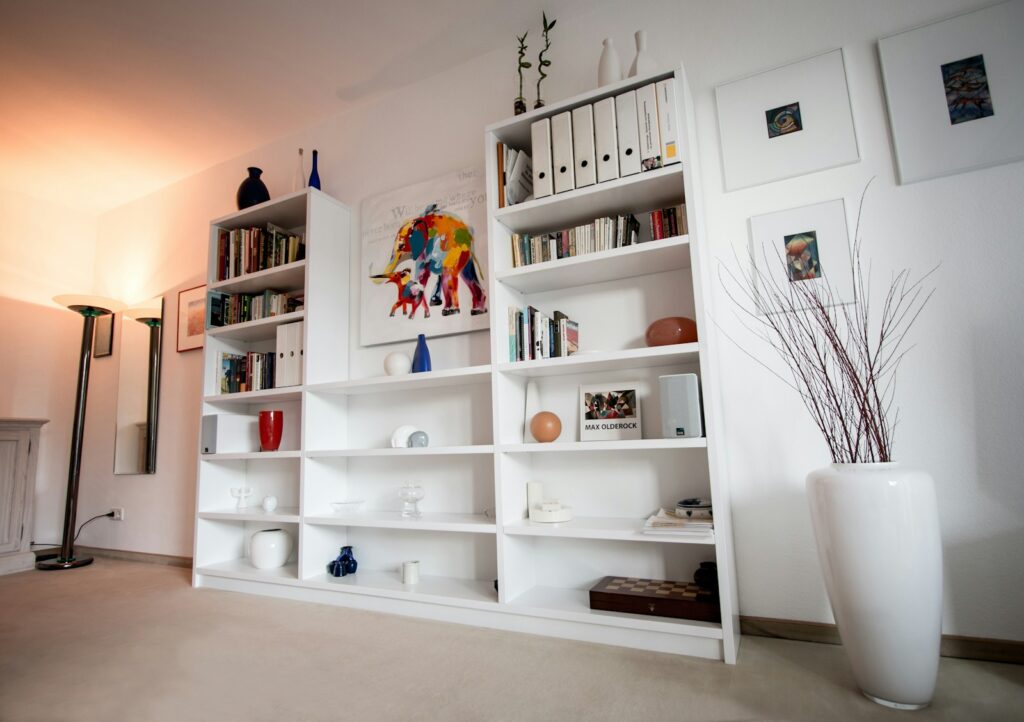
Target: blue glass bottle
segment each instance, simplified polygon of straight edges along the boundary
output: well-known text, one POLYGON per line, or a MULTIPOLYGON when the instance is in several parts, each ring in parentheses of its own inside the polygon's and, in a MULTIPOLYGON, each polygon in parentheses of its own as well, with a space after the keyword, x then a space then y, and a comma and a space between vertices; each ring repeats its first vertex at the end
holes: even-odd
POLYGON ((335 577, 340 577, 355 573, 357 569, 358 564, 352 552, 353 546, 344 546, 340 548, 340 553, 337 558, 328 563, 327 567, 328 573, 335 577))
POLYGON ((424 334, 419 333, 412 363, 412 373, 424 372, 428 372, 432 370, 430 354, 426 342, 424 334))
POLYGON ((321 183, 318 171, 318 150, 314 149, 312 152, 312 168, 308 185, 319 190, 321 189, 321 183))

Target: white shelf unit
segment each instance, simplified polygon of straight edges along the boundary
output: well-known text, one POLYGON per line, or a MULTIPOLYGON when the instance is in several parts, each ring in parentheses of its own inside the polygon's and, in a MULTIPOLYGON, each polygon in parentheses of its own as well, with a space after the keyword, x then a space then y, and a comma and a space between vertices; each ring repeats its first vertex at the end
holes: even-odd
MULTIPOLYGON (((708 285, 689 95, 682 69, 628 80, 491 126, 484 131, 487 169, 490 325, 490 363, 466 350, 464 366, 396 377, 375 375, 356 348, 358 329, 348 327, 357 295, 348 269, 359 262, 347 209, 318 191, 303 191, 214 221, 214 227, 269 222, 306 231, 307 259, 299 266, 235 281, 232 290, 258 291, 286 278, 306 289, 306 345, 304 386, 221 396, 213 386, 217 370, 209 358, 205 370, 203 413, 246 413, 283 406, 297 437, 278 453, 230 452, 200 457, 194 584, 208 586, 736 662, 739 639, 728 499, 718 455, 720 432, 711 325, 703 291, 708 285), (534 120, 675 75, 682 164, 503 209, 496 208, 496 145, 499 141, 529 151, 530 123, 534 120), (508 241, 512 232, 554 231, 609 214, 648 212, 687 200, 689 235, 513 269, 508 241), (723 624, 590 610, 588 588, 607 574, 688 580, 701 561, 718 562, 723 624), (632 441, 580 442, 578 434, 578 385, 621 381, 640 388, 644 439, 632 441), (569 358, 511 363, 507 346, 507 306, 530 303, 548 312, 561 309, 581 325, 581 353, 569 358), (658 375, 684 371, 700 373, 705 401, 706 439, 659 439, 658 375), (642 534, 643 521, 654 509, 688 496, 713 496, 717 523, 714 532, 681 537, 642 534), (248 538, 257 528, 288 528, 298 541, 294 558, 279 570, 255 570, 246 559, 248 538), (695 317, 701 334, 698 344, 644 348, 642 335, 649 322, 669 314, 695 317), (560 415, 564 431, 556 443, 538 444, 524 434, 526 385, 536 384, 541 406, 560 415), (575 520, 552 526, 526 520, 525 482, 543 481, 547 495, 575 507, 575 520), (413 478, 425 488, 421 519, 401 520, 396 489, 413 478), (411 424, 431 434, 428 448, 390 449, 390 433, 399 424, 411 424), (334 579, 325 570, 342 545, 353 545, 360 568, 355 575, 334 579), (229 488, 245 483, 255 487, 249 511, 232 509, 229 488), (403 560, 420 559, 421 583, 403 586, 398 570, 403 560), (264 493, 277 495, 281 505, 270 515, 257 508, 264 493), (356 511, 334 512, 332 502, 361 501, 356 511)), ((218 331, 208 341, 207 355, 219 345, 260 344, 261 339, 218 331)), ((249 327, 272 331, 274 322, 249 327)))

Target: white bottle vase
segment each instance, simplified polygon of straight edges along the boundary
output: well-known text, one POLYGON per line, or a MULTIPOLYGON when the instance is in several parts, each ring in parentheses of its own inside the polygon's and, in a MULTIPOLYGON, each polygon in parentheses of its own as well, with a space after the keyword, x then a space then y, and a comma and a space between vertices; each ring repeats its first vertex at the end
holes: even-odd
POLYGON ((603 50, 600 57, 598 71, 598 87, 602 87, 609 84, 622 80, 622 70, 620 58, 614 45, 612 39, 606 37, 603 41, 603 50))
POLYGON ((638 30, 635 34, 637 52, 629 71, 629 77, 634 77, 638 75, 644 75, 657 72, 659 68, 657 60, 650 54, 647 48, 647 34, 645 30, 638 30))
POLYGON ((837 464, 813 472, 807 476, 807 491, 819 556, 833 613, 857 682, 865 695, 879 704, 900 709, 916 709, 928 705, 934 693, 939 661, 942 607, 942 554, 934 482, 927 472, 903 468, 895 463, 837 464))

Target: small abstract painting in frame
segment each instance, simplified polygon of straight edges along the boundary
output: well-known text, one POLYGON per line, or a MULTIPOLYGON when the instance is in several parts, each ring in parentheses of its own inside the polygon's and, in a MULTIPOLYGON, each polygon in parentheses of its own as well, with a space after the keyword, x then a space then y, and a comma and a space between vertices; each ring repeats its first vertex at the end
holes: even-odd
POLYGON ((177 345, 178 353, 202 348, 204 344, 206 315, 206 286, 203 285, 180 291, 178 298, 177 345))
POLYGON ((1024 42, 1020 33, 1024 25, 1024 2, 1006 2, 879 39, 879 50, 899 179, 904 184, 1002 164, 1024 159, 1024 42))
POLYGON ((581 386, 579 390, 580 408, 580 441, 642 439, 642 427, 639 396, 636 387, 627 383, 607 383, 599 386, 581 386))
POLYGON ((844 200, 838 199, 812 205, 752 217, 750 221, 751 243, 750 254, 758 284, 764 279, 773 289, 756 288, 759 294, 772 291, 786 293, 792 284, 828 284, 834 306, 854 301, 853 267, 844 200))

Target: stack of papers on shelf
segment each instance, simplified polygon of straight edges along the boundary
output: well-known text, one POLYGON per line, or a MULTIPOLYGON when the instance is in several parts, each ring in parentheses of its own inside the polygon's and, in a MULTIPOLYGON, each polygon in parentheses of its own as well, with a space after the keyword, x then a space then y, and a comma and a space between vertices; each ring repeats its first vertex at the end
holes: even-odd
POLYGON ((668 511, 662 508, 655 514, 649 517, 645 523, 642 533, 651 534, 706 536, 714 527, 712 519, 689 519, 678 515, 673 511, 668 511))

